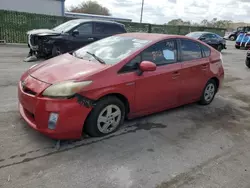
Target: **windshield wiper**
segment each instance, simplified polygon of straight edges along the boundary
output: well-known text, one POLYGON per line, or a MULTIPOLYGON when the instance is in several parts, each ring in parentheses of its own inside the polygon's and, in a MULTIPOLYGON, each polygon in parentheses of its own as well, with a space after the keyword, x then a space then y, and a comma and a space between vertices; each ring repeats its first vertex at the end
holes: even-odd
POLYGON ((94 54, 87 51, 86 53, 92 56, 93 57, 102 64, 106 64, 105 61, 100 58, 94 54))

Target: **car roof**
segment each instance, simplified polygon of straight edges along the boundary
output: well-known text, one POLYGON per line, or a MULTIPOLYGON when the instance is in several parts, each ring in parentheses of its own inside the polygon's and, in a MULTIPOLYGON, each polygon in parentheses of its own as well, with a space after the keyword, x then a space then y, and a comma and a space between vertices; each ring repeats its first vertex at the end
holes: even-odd
POLYGON ((132 37, 135 38, 145 40, 157 41, 166 39, 171 38, 187 38, 187 37, 180 35, 171 35, 165 34, 149 33, 141 33, 135 32, 133 33, 129 33, 117 34, 120 36, 132 37))
POLYGON ((73 21, 74 20, 80 22, 78 23, 91 22, 106 23, 116 24, 119 25, 123 25, 123 24, 113 21, 102 20, 94 19, 74 19, 69 21, 73 21))

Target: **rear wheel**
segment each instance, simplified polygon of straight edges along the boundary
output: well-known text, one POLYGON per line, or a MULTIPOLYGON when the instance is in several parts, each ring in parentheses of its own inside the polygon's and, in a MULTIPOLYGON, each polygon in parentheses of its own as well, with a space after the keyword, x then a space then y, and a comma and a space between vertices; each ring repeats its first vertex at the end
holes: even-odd
POLYGON ((85 123, 84 127, 84 131, 89 135, 93 137, 97 137, 104 136, 110 134, 114 132, 123 124, 125 117, 125 106, 122 101, 115 97, 111 96, 110 97, 106 97, 102 99, 98 102, 97 103, 91 112, 85 123))
POLYGON ((210 79, 207 83, 203 91, 201 98, 199 102, 202 105, 206 105, 210 104, 213 100, 217 91, 218 86, 217 85, 214 79, 210 79))
POLYGON ((247 58, 245 62, 246 65, 249 69, 250 67, 250 59, 247 58))

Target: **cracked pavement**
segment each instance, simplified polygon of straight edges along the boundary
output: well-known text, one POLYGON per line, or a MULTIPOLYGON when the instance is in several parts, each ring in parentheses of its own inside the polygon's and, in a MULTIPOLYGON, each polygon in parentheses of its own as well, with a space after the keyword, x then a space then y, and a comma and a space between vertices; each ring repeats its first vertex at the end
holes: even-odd
POLYGON ((17 83, 23 71, 37 62, 33 63, 22 62, 29 51, 26 47, 0 45, 0 155, 0 187, 17 188, 51 187, 56 188, 80 188, 84 187, 91 188, 150 188, 154 187, 163 188, 189 188, 193 187, 214 188, 220 187, 224 188, 250 188, 250 81, 250 69, 247 69, 244 62, 246 51, 234 49, 233 42, 228 42, 228 49, 223 52, 225 75, 225 80, 222 88, 211 105, 207 106, 200 106, 196 104, 191 104, 127 122, 118 132, 103 138, 86 138, 78 141, 64 142, 58 151, 55 147, 55 141, 48 138, 33 130, 20 118, 17 107, 17 83))

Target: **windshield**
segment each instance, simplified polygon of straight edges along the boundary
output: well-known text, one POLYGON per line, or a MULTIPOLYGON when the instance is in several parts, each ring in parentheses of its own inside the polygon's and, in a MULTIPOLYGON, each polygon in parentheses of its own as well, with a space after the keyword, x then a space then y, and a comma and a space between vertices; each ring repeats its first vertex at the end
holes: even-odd
POLYGON ((197 39, 204 33, 197 32, 193 32, 188 34, 185 36, 191 37, 197 39))
POLYGON ((136 51, 150 43, 151 41, 147 40, 143 40, 131 37, 117 36, 113 36, 106 38, 90 44, 76 51, 75 50, 74 56, 84 59, 87 59, 91 61, 96 61, 95 58, 88 53, 89 52, 102 59, 105 63, 106 64, 116 64, 136 51))
POLYGON ((60 32, 66 32, 70 30, 74 27, 78 25, 79 24, 79 20, 71 20, 69 21, 59 25, 56 27, 52 29, 52 30, 60 32))

